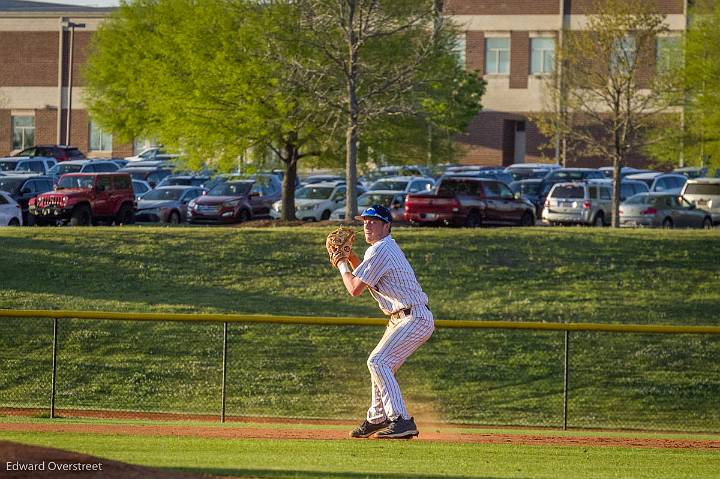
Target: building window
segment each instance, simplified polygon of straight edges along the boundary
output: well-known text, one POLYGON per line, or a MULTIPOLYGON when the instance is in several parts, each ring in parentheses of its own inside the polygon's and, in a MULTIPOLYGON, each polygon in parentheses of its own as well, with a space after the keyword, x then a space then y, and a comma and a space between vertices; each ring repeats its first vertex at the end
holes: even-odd
POLYGON ((466 34, 462 33, 457 36, 453 45, 452 51, 456 56, 461 67, 465 68, 466 62, 466 34))
POLYGON ((11 116, 12 136, 12 146, 13 150, 21 150, 35 145, 35 116, 11 116))
POLYGON ((102 129, 93 122, 90 122, 89 131, 89 151, 112 151, 112 135, 103 131, 102 129))
POLYGON ((617 39, 614 43, 610 61, 611 68, 613 72, 624 73, 629 73, 635 69, 636 57, 636 46, 635 37, 627 35, 617 39))
POLYGON ((531 39, 531 73, 535 75, 550 74, 553 70, 554 58, 555 42, 554 38, 539 37, 531 39))
POLYGON ((679 37, 667 36, 669 37, 661 37, 657 38, 656 53, 656 68, 658 72, 668 72, 681 65, 682 57, 682 45, 679 37))
POLYGON ((486 38, 485 59, 485 73, 491 75, 504 75, 509 74, 510 54, 510 38, 486 38))

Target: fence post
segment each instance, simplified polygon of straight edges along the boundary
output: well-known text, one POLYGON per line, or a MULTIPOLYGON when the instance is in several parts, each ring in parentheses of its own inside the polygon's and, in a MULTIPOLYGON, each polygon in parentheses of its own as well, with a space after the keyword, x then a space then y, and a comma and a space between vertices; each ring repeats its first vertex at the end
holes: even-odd
POLYGON ((50 411, 50 418, 55 418, 55 406, 56 384, 57 355, 57 339, 58 319, 53 317, 53 336, 52 359, 51 386, 50 411))
POLYGON ((224 321, 223 334, 223 355, 222 362, 223 360, 222 371, 222 381, 221 404, 221 423, 225 422, 226 394, 227 365, 227 341, 228 323, 224 321))
POLYGON ((563 430, 567 430, 568 418, 568 393, 569 385, 570 363, 570 331, 565 329, 564 340, 564 374, 563 397, 563 430))

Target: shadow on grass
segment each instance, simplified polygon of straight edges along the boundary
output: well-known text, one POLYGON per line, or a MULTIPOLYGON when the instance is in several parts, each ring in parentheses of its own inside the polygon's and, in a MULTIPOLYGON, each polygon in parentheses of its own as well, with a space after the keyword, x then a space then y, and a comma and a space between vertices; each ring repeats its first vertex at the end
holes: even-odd
POLYGON ((243 477, 283 479, 289 478, 300 479, 314 479, 318 478, 327 479, 331 479, 335 478, 342 479, 435 479, 501 479, 501 476, 468 476, 446 475, 430 475, 423 473, 408 474, 383 472, 381 473, 368 473, 343 471, 339 472, 319 471, 268 470, 262 469, 206 468, 208 469, 196 468, 175 468, 167 470, 184 472, 185 473, 196 473, 225 477, 243 477))

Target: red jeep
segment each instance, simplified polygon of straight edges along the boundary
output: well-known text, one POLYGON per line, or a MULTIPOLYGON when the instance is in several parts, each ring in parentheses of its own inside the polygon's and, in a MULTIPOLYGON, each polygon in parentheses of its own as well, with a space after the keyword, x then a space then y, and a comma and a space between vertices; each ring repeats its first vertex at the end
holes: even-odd
POLYGON ((54 191, 41 194, 29 201, 29 213, 34 216, 36 223, 40 225, 49 224, 68 223, 72 226, 85 226, 102 221, 118 224, 126 224, 133 223, 136 205, 135 197, 130 176, 126 173, 76 173, 62 175, 54 191))

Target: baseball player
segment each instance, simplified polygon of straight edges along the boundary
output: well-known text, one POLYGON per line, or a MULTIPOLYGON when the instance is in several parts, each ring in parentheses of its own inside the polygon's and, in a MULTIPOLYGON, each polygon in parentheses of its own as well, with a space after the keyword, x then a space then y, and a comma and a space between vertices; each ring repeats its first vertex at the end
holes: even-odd
POLYGON ((356 438, 411 438, 419 434, 413 418, 409 415, 395 375, 398 369, 412 353, 428 340, 434 330, 433 316, 427 305, 428 299, 418 282, 413 270, 399 246, 391 236, 392 214, 385 206, 373 205, 355 218, 362 221, 365 240, 371 246, 366 250, 362 262, 349 247, 349 254, 346 261, 342 259, 336 263, 348 292, 351 296, 358 296, 367 289, 389 319, 384 335, 367 360, 371 378, 371 404, 365 421, 351 432, 350 436, 356 438))

